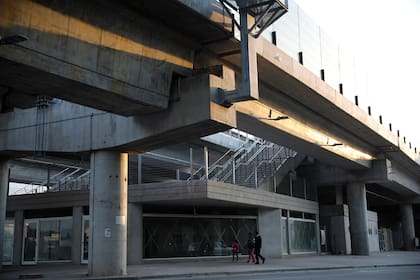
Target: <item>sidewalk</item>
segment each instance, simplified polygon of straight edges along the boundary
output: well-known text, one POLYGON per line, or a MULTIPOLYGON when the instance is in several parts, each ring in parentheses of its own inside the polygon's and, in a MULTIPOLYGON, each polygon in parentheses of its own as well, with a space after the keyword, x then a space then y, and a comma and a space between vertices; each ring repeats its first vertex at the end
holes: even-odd
POLYGON ((0 273, 0 279, 4 280, 9 279, 26 279, 38 277, 42 277, 42 279, 104 279, 154 279, 176 277, 188 277, 214 275, 242 274, 264 272, 296 271, 307 270, 323 270, 349 268, 372 267, 397 266, 411 266, 415 265, 420 267, 420 252, 408 252, 396 251, 390 252, 376 253, 370 256, 351 256, 331 255, 309 256, 293 256, 291 257, 267 259, 265 264, 256 265, 247 263, 245 258, 240 259, 238 263, 232 263, 230 258, 178 260, 162 261, 147 260, 143 265, 128 265, 128 275, 123 277, 111 277, 91 278, 87 277, 87 265, 75 265, 67 263, 59 263, 41 264, 34 266, 8 267, 6 265, 0 273))

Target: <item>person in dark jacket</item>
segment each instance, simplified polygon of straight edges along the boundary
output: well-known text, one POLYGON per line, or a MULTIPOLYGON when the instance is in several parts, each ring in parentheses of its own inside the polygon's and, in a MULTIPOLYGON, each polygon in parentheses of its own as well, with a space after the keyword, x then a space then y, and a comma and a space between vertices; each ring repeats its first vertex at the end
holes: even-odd
POLYGON ((256 232, 255 239, 255 249, 256 263, 254 264, 259 264, 259 260, 261 257, 262 263, 265 263, 265 256, 264 258, 261 254, 262 244, 262 239, 258 232, 256 232))

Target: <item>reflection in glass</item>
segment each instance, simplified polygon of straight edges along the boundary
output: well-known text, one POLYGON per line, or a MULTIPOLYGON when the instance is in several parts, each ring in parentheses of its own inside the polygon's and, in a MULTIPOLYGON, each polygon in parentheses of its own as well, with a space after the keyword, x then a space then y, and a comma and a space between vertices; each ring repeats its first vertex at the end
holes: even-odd
POLYGON ((3 258, 2 260, 3 264, 11 264, 13 259, 13 251, 14 231, 14 225, 13 221, 6 221, 4 228, 3 249, 3 258))
POLYGON ((53 219, 51 220, 41 220, 39 223, 40 230, 39 249, 39 255, 38 260, 41 261, 66 260, 71 260, 72 234, 72 219, 53 219))
POLYGON ((88 251, 89 245, 88 247, 89 237, 89 219, 88 217, 84 217, 83 222, 83 228, 82 253, 82 261, 83 263, 87 263, 88 259, 88 251))
POLYGON ((296 219, 290 218, 290 227, 291 249, 292 253, 316 252, 317 248, 316 233, 316 229, 315 231, 316 226, 315 221, 310 220, 296 219))
POLYGON ((26 222, 24 226, 24 246, 23 261, 26 262, 35 262, 36 260, 36 253, 37 231, 37 223, 35 222, 26 222))
POLYGON ((230 255, 232 250, 231 246, 234 240, 238 239, 240 246, 240 253, 246 254, 246 244, 248 237, 248 232, 254 232, 256 228, 256 219, 226 218, 185 218, 181 217, 177 218, 157 217, 144 217, 144 258, 163 257, 184 257, 188 256, 192 257, 201 256, 221 256, 230 255))

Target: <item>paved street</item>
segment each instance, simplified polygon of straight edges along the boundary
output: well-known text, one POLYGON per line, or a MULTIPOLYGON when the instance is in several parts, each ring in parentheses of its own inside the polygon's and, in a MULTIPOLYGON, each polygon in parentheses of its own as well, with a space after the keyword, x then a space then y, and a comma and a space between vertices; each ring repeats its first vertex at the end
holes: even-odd
POLYGON ((245 274, 224 276, 213 277, 215 276, 204 276, 177 278, 171 278, 175 280, 194 279, 198 280, 202 279, 211 280, 220 280, 224 279, 235 280, 252 280, 256 279, 261 280, 316 280, 320 279, 325 280, 334 280, 338 279, 343 280, 370 280, 374 279, 389 280, 420 280, 420 267, 416 266, 408 266, 406 267, 385 267, 379 268, 345 269, 322 270, 312 271, 275 272, 271 273, 245 274))
MULTIPOLYGON (((142 264, 128 266, 128 275, 120 277, 105 277, 93 279, 205 279, 241 279, 265 279, 269 280, 280 279, 355 279, 359 280, 368 279, 377 279, 420 280, 420 251, 410 252, 395 251, 371 254, 371 256, 333 255, 299 256, 280 258, 268 258, 264 265, 248 264, 243 256, 238 263, 232 263, 230 258, 212 258, 175 259, 171 260, 165 259, 154 259, 147 260, 142 264)), ((0 280, 13 279, 21 279, 27 276, 38 276, 44 279, 64 280, 87 279, 87 265, 76 265, 69 263, 44 263, 34 266, 4 267, 0 274, 0 280)))

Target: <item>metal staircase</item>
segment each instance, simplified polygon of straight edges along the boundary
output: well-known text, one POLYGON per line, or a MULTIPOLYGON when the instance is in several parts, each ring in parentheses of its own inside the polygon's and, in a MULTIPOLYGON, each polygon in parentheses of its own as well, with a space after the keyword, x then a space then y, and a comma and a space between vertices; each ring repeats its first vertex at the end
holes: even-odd
POLYGON ((268 178, 274 176, 288 158, 295 156, 297 153, 285 147, 264 141, 262 142, 258 142, 250 149, 240 157, 231 159, 231 166, 227 165, 223 172, 224 176, 220 178, 209 177, 210 180, 214 180, 229 183, 255 188, 256 188, 268 178))
POLYGON ((256 188, 268 178, 274 176, 277 172, 289 158, 295 157, 297 153, 292 150, 258 138, 253 139, 255 140, 244 143, 241 147, 236 150, 229 150, 216 161, 208 167, 208 173, 205 172, 205 167, 198 169, 189 179, 211 180, 240 185, 248 187, 256 188))

